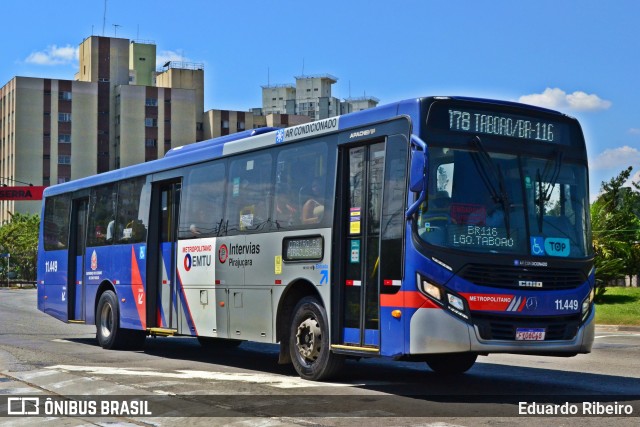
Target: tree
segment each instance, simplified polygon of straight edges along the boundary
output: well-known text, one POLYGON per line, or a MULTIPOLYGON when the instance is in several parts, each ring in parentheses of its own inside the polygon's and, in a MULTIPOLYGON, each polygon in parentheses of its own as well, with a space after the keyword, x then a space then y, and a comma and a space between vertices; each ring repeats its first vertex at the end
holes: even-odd
POLYGON ((22 214, 17 213, 12 216, 12 219, 0 227, 0 247, 4 253, 10 254, 10 259, 3 258, 1 263, 2 269, 2 278, 6 280, 8 271, 7 267, 10 262, 11 271, 16 271, 18 277, 25 280, 32 281, 36 279, 37 252, 38 244, 38 235, 40 220, 38 215, 22 214))
POLYGON ((623 186, 629 179, 633 168, 630 166, 616 177, 607 182, 602 182, 601 194, 591 206, 592 223, 595 252, 596 278, 598 286, 598 295, 604 294, 604 285, 611 280, 627 276, 637 275, 640 271, 640 219, 637 214, 640 210, 640 185, 634 182, 631 187, 623 186))

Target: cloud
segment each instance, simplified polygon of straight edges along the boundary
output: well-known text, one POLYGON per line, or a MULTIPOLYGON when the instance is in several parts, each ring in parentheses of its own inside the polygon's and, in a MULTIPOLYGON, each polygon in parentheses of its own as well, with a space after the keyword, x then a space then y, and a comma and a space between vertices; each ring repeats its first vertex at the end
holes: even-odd
POLYGON ((576 91, 570 94, 558 88, 546 88, 541 94, 533 94, 521 96, 518 101, 522 103, 534 105, 547 108, 562 110, 585 111, 592 111, 608 109, 612 105, 611 101, 601 99, 597 94, 590 94, 580 91, 576 91))
POLYGON ((56 45, 50 45, 45 50, 31 53, 25 60, 26 63, 38 65, 54 65, 71 64, 78 59, 79 48, 68 45, 60 47, 56 45))
POLYGON ((640 128, 631 128, 628 130, 628 134, 635 135, 640 135, 640 128))
POLYGON ((182 51, 177 51, 165 50, 157 53, 156 63, 160 66, 170 61, 187 62, 194 62, 186 57, 184 57, 182 51))
POLYGON ((640 164, 640 150, 627 146, 623 146, 612 149, 607 149, 601 153, 589 163, 591 170, 618 169, 623 170, 630 166, 634 166, 640 164))

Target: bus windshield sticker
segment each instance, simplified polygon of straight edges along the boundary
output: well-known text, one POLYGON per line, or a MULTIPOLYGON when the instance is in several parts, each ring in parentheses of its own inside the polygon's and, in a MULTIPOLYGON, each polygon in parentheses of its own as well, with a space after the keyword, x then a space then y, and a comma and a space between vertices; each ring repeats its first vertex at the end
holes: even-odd
POLYGON ((544 241, 544 248, 548 256, 563 257, 568 257, 570 254, 570 240, 567 238, 546 238, 544 241))
POLYGON ((240 178, 238 177, 234 178, 233 179, 233 197, 237 197, 239 195, 240 187, 240 178))
POLYGON ((352 207, 354 208, 350 208, 350 221, 352 222, 356 221, 360 221, 361 215, 361 208, 359 207, 352 207))
POLYGON ((351 243, 351 252, 350 263, 355 264, 359 263, 360 261, 360 240, 352 240, 351 243))
POLYGON ((275 275, 279 275, 282 274, 282 257, 281 255, 277 255, 276 257, 275 255, 275 275))
POLYGON ((545 252, 544 238, 542 237, 536 237, 532 236, 531 239, 531 254, 535 256, 542 256, 546 255, 545 252))

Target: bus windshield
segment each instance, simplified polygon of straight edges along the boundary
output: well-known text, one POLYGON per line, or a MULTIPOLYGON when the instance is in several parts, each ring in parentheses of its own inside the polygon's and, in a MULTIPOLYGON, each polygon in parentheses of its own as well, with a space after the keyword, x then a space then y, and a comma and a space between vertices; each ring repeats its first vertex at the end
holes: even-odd
POLYGON ((585 165, 564 162, 561 155, 539 158, 498 152, 487 150, 479 138, 477 142, 466 147, 430 147, 430 187, 428 201, 421 208, 418 215, 417 229, 420 239, 431 245, 467 252, 509 254, 524 256, 583 258, 589 256, 591 250, 587 245, 589 229, 588 218, 587 170, 585 165))

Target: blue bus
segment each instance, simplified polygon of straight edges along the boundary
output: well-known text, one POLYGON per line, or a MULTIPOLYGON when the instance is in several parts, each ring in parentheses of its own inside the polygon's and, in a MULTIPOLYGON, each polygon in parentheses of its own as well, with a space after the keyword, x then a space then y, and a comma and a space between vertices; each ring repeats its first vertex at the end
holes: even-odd
POLYGON ((460 97, 425 97, 286 128, 251 131, 174 148, 161 159, 49 187, 44 193, 38 259, 38 309, 62 321, 97 325, 97 340, 104 349, 141 348, 147 336, 194 336, 207 348, 224 348, 248 341, 280 344, 279 363, 292 363, 301 377, 312 380, 330 379, 348 358, 377 357, 426 362, 435 372, 460 373, 470 369, 480 354, 505 353, 568 356, 590 352, 594 336, 594 269, 590 227, 587 156, 582 130, 576 119, 554 111, 510 102, 460 97))

